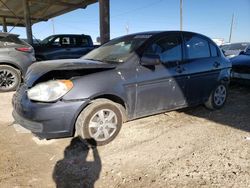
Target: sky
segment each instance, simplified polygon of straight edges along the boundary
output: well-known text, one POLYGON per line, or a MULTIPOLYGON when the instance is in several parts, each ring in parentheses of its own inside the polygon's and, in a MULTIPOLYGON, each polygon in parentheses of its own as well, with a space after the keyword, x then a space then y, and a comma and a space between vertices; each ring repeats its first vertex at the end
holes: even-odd
MULTIPOLYGON (((183 30, 201 33, 211 38, 223 38, 226 42, 229 40, 230 26, 233 13, 235 16, 235 21, 233 27, 232 42, 242 42, 246 41, 250 42, 250 0, 183 0, 183 30)), ((180 0, 110 0, 110 6, 111 38, 113 38, 124 35, 128 33, 133 33, 145 31, 162 30, 180 30, 180 0)), ((97 3, 89 6, 85 9, 79 9, 57 17, 46 22, 41 22, 33 25, 33 34, 35 38, 42 39, 53 34, 53 29, 52 24, 54 21, 55 30, 55 34, 90 34, 95 42, 99 34, 99 5, 97 3)), ((26 38, 25 28, 16 27, 12 31, 12 33, 19 34, 21 38, 26 38)))

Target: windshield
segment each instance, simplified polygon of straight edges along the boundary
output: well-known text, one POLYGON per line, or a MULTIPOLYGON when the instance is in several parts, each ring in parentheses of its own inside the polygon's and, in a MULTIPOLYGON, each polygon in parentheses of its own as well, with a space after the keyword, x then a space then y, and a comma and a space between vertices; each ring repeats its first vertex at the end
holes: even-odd
POLYGON ((115 39, 114 39, 100 47, 92 51, 86 55, 81 58, 86 59, 101 61, 117 63, 122 63, 127 60, 129 56, 149 38, 152 36, 150 35, 131 35, 123 37, 115 39))
POLYGON ((55 37, 56 36, 50 36, 46 38, 39 43, 41 44, 47 44, 52 41, 55 37))
POLYGON ((242 43, 236 43, 234 44, 230 44, 229 50, 237 50, 242 51, 246 49, 246 47, 250 44, 242 43))

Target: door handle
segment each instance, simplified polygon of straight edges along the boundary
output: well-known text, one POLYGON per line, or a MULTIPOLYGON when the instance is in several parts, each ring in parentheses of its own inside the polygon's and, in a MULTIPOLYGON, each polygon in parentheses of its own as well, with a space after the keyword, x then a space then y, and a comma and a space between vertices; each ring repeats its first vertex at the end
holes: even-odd
POLYGON ((220 63, 218 62, 214 62, 213 66, 216 68, 218 68, 220 65, 220 63))

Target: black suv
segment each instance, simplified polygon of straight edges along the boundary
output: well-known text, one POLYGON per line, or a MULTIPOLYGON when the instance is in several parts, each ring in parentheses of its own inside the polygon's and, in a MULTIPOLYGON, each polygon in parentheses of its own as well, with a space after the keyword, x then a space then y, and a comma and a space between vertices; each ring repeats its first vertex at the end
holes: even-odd
POLYGON ((212 40, 205 36, 196 33, 172 31, 164 32, 149 32, 133 34, 114 39, 89 53, 80 59, 51 61, 33 64, 28 71, 24 84, 17 92, 13 99, 14 110, 13 115, 16 121, 40 137, 49 138, 72 136, 76 129, 76 134, 82 138, 93 138, 98 145, 106 144, 115 138, 121 128, 123 122, 154 114, 200 104, 204 104, 211 109, 220 109, 225 103, 228 92, 228 85, 230 80, 231 64, 212 40))
POLYGON ((94 49, 95 47, 91 38, 89 35, 77 35, 62 34, 58 35, 53 35, 46 38, 34 46, 35 52, 35 54, 37 61, 47 60, 64 59, 80 58, 82 56, 94 49))
POLYGON ((18 38, 18 35, 7 33, 0 33, 0 92, 4 92, 11 91, 15 90, 19 85, 28 68, 35 60, 33 47, 29 45, 29 44, 18 38))

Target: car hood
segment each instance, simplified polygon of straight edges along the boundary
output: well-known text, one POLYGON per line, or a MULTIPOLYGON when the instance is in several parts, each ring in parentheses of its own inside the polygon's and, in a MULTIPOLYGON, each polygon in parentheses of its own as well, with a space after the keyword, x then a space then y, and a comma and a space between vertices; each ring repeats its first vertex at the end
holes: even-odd
POLYGON ((250 55, 240 55, 231 59, 233 71, 242 72, 250 73, 250 55))
POLYGON ((250 67, 250 55, 240 55, 236 57, 230 59, 232 63, 233 67, 235 65, 249 65, 250 67))
POLYGON ((37 62, 31 65, 28 70, 25 77, 25 82, 28 87, 34 86, 33 85, 39 78, 48 73, 54 71, 71 71, 75 70, 77 71, 87 69, 99 69, 103 70, 116 68, 116 64, 110 64, 98 61, 89 60, 81 59, 64 59, 60 60, 54 60, 37 62))

